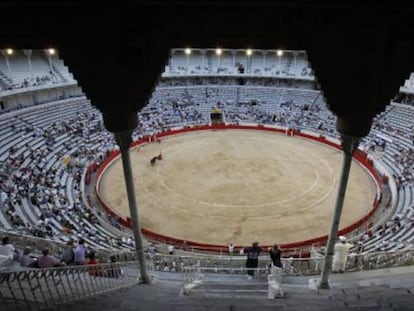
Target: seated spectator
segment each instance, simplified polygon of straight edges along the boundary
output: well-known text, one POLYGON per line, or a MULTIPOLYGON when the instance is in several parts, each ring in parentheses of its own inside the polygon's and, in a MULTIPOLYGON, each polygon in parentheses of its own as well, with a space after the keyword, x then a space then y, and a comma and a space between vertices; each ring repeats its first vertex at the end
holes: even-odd
POLYGON ((62 264, 59 259, 51 255, 49 255, 49 251, 48 249, 44 249, 42 253, 43 255, 38 258, 38 267, 41 268, 50 268, 62 266, 62 264))
POLYGON ((30 256, 31 250, 30 248, 25 248, 22 255, 19 256, 19 262, 22 267, 29 267, 33 268, 38 266, 37 261, 36 259, 30 256))

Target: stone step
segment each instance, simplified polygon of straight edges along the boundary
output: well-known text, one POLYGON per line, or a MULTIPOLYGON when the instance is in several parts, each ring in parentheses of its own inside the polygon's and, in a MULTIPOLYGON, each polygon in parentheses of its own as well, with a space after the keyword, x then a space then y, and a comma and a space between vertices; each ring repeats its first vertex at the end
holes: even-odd
POLYGON ((234 284, 228 283, 230 284, 214 283, 202 283, 196 287, 197 289, 212 290, 267 290, 268 286, 268 284, 259 283, 247 284, 239 284, 241 283, 234 284))

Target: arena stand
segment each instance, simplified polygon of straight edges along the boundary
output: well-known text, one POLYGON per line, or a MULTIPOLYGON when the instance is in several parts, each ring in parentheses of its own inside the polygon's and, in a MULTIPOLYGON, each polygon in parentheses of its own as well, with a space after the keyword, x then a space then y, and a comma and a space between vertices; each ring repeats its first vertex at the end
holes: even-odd
MULTIPOLYGON (((0 100, 2 104, 0 118, 0 234, 10 236, 13 242, 20 250, 30 245, 36 255, 46 246, 56 254, 61 254, 66 240, 84 238, 88 247, 95 250, 104 261, 112 254, 117 254, 127 260, 134 260, 131 251, 133 247, 128 219, 119 219, 110 207, 100 206, 94 197, 94 181, 106 164, 116 158, 118 149, 112 135, 103 128, 101 113, 92 106, 82 94, 61 60, 53 58, 52 73, 47 58, 39 51, 32 53, 32 73, 27 72, 27 55, 19 50, 10 61, 10 72, 0 58, 0 100), (35 93, 34 100, 24 96, 29 91, 35 93), (22 102, 16 101, 14 94, 22 94, 22 102), (38 78, 50 74, 49 78, 38 78)), ((134 144, 144 143, 153 135, 162 136, 181 131, 210 128, 210 113, 212 106, 223 110, 226 127, 243 127, 279 131, 288 129, 299 135, 337 147, 339 136, 335 129, 335 116, 326 108, 323 97, 317 87, 304 53, 287 53, 279 58, 275 53, 254 51, 250 59, 240 50, 224 50, 220 57, 211 50, 193 51, 189 57, 183 50, 176 50, 148 103, 138 114, 138 125, 133 134, 134 144)), ((377 176, 378 193, 383 192, 382 201, 377 197, 369 214, 350 227, 342 230, 353 242, 363 241, 364 249, 361 253, 353 249, 348 260, 347 271, 354 271, 413 264, 414 224, 413 180, 414 138, 411 126, 414 122, 412 75, 400 90, 397 100, 393 101, 384 112, 376 116, 370 134, 362 140, 360 149, 355 156, 356 160, 364 162, 373 175, 377 176)), ((225 247, 218 245, 190 245, 143 229, 147 241, 156 243, 157 252, 153 255, 147 250, 149 269, 170 272, 183 272, 188 280, 192 280, 202 270, 225 274, 244 273, 244 256, 227 256, 225 247), (177 255, 166 255, 166 245, 174 242, 177 255), (220 253, 219 257, 206 251, 220 253)), ((283 272, 287 275, 308 275, 321 273, 324 237, 283 246, 283 272)), ((128 278, 99 284, 93 291, 83 293, 89 295, 135 283, 139 274, 135 266, 125 263, 128 278)), ((85 279, 86 284, 92 283, 87 270, 70 268, 61 273, 50 269, 49 277, 61 282, 61 274, 85 279)), ((260 275, 267 276, 268 255, 260 258, 260 275)), ((72 288, 62 281, 59 286, 72 293, 72 288)), ((59 290, 47 293, 58 300, 59 290)), ((9 280, 20 283, 12 271, 9 280)), ((5 278, 0 278, 0 288, 4 285, 5 278)), ((67 300, 82 298, 83 294, 67 300)))
MULTIPOLYGON (((112 136, 102 128, 102 116, 83 97, 55 101, 3 114, 1 120, 1 135, 0 158, 2 162, 2 189, 13 188, 4 192, 0 219, 2 227, 64 241, 83 236, 91 247, 117 250, 132 248, 124 243, 120 247, 117 242, 125 234, 119 230, 108 227, 106 222, 102 225, 102 218, 88 199, 84 183, 89 180, 94 171, 108 156, 113 157, 116 146, 112 136), (72 232, 68 235, 60 234, 68 228, 72 232), (68 213, 60 213, 62 208, 68 213)), ((234 77, 224 77, 209 70, 205 77, 187 77, 183 86, 183 77, 189 74, 178 70, 164 75, 146 107, 139 114, 139 122, 133 139, 137 144, 145 137, 179 128, 209 124, 209 112, 213 106, 223 110, 227 124, 250 123, 283 127, 298 131, 315 133, 328 137, 338 138, 334 127, 335 117, 326 108, 321 94, 312 81, 312 76, 298 74, 302 79, 287 82, 285 78, 263 78, 258 71, 256 77, 246 78, 245 85, 239 85, 234 77)), ((354 238, 363 240, 367 251, 403 249, 410 246, 413 240, 412 217, 412 183, 407 178, 409 164, 406 160, 412 147, 406 120, 412 116, 412 109, 406 105, 392 103, 383 114, 377 116, 370 134, 362 143, 364 150, 370 152, 374 148, 376 159, 390 173, 389 180, 397 179, 398 189, 394 209, 390 207, 385 219, 381 219, 367 230, 357 227, 371 219, 372 214, 348 231, 363 230, 363 234, 356 234, 354 238), (377 152, 385 137, 391 141, 381 152, 377 152), (364 231, 375 230, 370 234, 364 231)), ((304 245, 322 244, 317 240, 287 247, 294 249, 304 245)), ((176 66, 183 67, 180 59, 172 61, 176 66)), ((146 233, 149 237, 159 241, 155 233, 146 233)), ((222 65, 229 62, 224 56, 222 65)), ((260 62, 253 58, 255 63, 259 67, 260 62)), ((222 247, 215 249, 223 251, 222 247)))
POLYGON ((234 75, 245 74, 253 76, 282 76, 290 78, 312 78, 312 71, 308 63, 305 51, 294 51, 284 50, 279 56, 277 50, 250 50, 250 55, 246 53, 246 50, 238 49, 199 49, 173 49, 168 63, 162 76, 177 75, 198 75, 202 76, 211 75, 234 75))
POLYGON ((64 66, 63 61, 53 54, 51 54, 46 50, 13 50, 11 54, 9 55, 3 52, 0 56, 0 81, 1 91, 46 85, 59 84, 70 81, 74 82, 73 76, 69 73, 68 68, 64 66))
POLYGON ((31 109, 22 109, 14 113, 12 120, 10 114, 5 114, 2 132, 2 146, 1 150, 2 168, 4 179, 2 183, 2 220, 5 229, 14 229, 20 232, 62 241, 72 239, 77 240, 81 237, 85 239, 89 247, 117 250, 124 249, 131 249, 131 243, 120 246, 122 235, 119 231, 111 232, 101 226, 97 214, 82 201, 81 182, 90 163, 97 163, 105 158, 107 152, 116 147, 111 134, 102 131, 101 115, 83 98, 59 101, 36 107, 35 112, 31 109))
MULTIPOLYGON (((138 141, 146 136, 164 132, 173 128, 209 124, 209 114, 211 107, 218 107, 223 110, 226 123, 232 124, 248 123, 267 124, 316 133, 330 137, 338 137, 334 128, 335 118, 326 108, 322 97, 319 91, 299 82, 291 83, 275 78, 273 84, 266 80, 248 79, 244 86, 236 85, 233 77, 220 77, 218 86, 216 77, 192 78, 186 80, 186 86, 179 86, 183 74, 179 77, 175 76, 162 78, 160 86, 156 88, 148 104, 139 114, 139 123, 134 135, 134 141, 138 141), (203 81, 202 86, 198 85, 201 78, 203 81)), ((49 170, 54 167, 60 176, 59 183, 66 189, 59 192, 66 195, 68 205, 82 201, 84 205, 89 205, 85 193, 81 193, 80 189, 84 189, 84 185, 78 186, 82 180, 89 180, 89 173, 105 158, 107 153, 116 148, 113 139, 110 134, 102 130, 101 123, 89 133, 69 133, 64 129, 50 128, 51 136, 57 136, 46 141, 54 151, 47 154, 37 154, 40 163, 35 163, 29 156, 35 149, 46 150, 43 140, 37 135, 29 144, 23 139, 16 139, 11 132, 4 129, 1 159, 6 161, 7 171, 16 164, 10 161, 17 160, 25 166, 36 166, 49 170), (60 157, 67 162, 69 153, 79 156, 71 159, 70 167, 79 163, 86 169, 76 171, 74 176, 65 172, 64 165, 55 160, 60 157), (69 141, 77 142, 81 139, 77 134, 83 135, 84 142, 74 148, 64 143, 69 141), (99 160, 95 162, 88 154, 100 147, 99 160), (14 153, 10 157, 10 147, 14 153), (96 145, 89 146, 95 141, 96 145), (106 142, 108 146, 102 147, 106 142)), ((6 227, 10 229, 10 222, 14 221, 14 226, 23 229, 39 222, 38 218, 42 214, 36 206, 31 207, 32 195, 20 201, 24 209, 18 209, 13 201, 6 209, 6 215, 2 218, 6 227)), ((31 113, 31 118, 17 115, 13 127, 15 132, 26 131, 26 136, 31 134, 30 127, 36 131, 44 131, 44 124, 61 114, 57 109, 53 115, 45 114, 40 106, 35 114, 31 113)), ((82 234, 87 233, 105 232, 101 225, 98 230, 85 220, 80 221, 76 213, 71 218, 67 215, 62 219, 51 218, 48 232, 52 236, 58 234, 63 228, 62 222, 71 226, 82 234), (79 222, 85 227, 87 231, 81 229, 79 222)), ((410 191, 405 189, 399 190, 401 198, 398 202, 398 212, 411 200, 410 191)), ((99 112, 91 110, 93 120, 98 124, 102 120, 99 112)), ((373 239, 368 238, 364 240, 368 248, 373 244, 378 248, 378 243, 372 243, 373 239)), ((384 152, 379 162, 387 161, 390 156, 388 152, 384 152)), ((374 132, 378 123, 382 124, 380 115, 374 124, 374 132)), ((372 133, 365 139, 366 143, 372 140, 372 133)), ((400 248, 405 242, 405 238, 403 243, 394 246, 400 248)), ((404 236, 401 231, 397 238, 404 236)), ((68 108, 72 104, 64 103, 68 108)), ((74 109, 80 109, 75 104, 74 109)), ((94 122, 89 125, 94 128, 94 122)), ((88 206, 88 211, 94 207, 88 206)), ((87 116, 84 121, 89 121, 87 116)))

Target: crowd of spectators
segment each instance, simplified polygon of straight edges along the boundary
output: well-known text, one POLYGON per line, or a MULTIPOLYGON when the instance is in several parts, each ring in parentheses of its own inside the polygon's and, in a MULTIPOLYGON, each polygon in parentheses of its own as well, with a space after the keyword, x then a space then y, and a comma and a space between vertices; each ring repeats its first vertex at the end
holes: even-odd
POLYGON ((20 147, 14 145, 9 148, 7 157, 2 166, 5 176, 1 180, 0 186, 1 204, 4 213, 13 227, 24 233, 49 239, 66 240, 83 236, 87 238, 89 242, 119 247, 118 240, 101 234, 93 225, 99 223, 96 212, 83 204, 81 194, 81 179, 84 172, 92 163, 94 167, 98 167, 110 152, 117 148, 112 135, 103 130, 101 116, 94 110, 88 109, 84 112, 78 111, 73 117, 41 126, 33 124, 21 117, 16 117, 11 128, 15 135, 19 135, 26 140, 20 147), (36 222, 23 214, 24 206, 32 211, 36 218, 36 222), (68 188, 69 178, 72 187, 68 188), (36 144, 30 143, 37 140, 36 144))
POLYGON ((138 125, 133 134, 133 139, 135 141, 145 136, 151 136, 157 133, 163 132, 177 126, 186 126, 192 124, 206 124, 207 122, 203 116, 196 108, 196 103, 194 99, 191 95, 187 94, 188 95, 182 98, 159 100, 155 100, 141 111, 138 116, 138 125))
POLYGON ((99 266, 100 263, 93 249, 89 249, 84 246, 85 241, 81 238, 76 243, 72 240, 68 241, 67 246, 61 254, 54 254, 47 248, 43 249, 39 254, 39 250, 34 250, 29 247, 25 247, 21 249, 16 248, 12 243, 7 235, 2 238, 2 243, 0 246, 0 271, 12 267, 14 263, 18 264, 22 268, 38 268, 42 269, 47 268, 54 268, 68 266, 88 266, 88 273, 92 276, 96 276, 118 278, 122 276, 122 270, 118 264, 117 255, 111 255, 108 261, 111 265, 99 266))
MULTIPOLYGON (((165 78, 161 78, 157 85, 157 88, 176 87, 196 86, 199 85, 211 86, 215 85, 220 86, 224 85, 229 86, 233 86, 240 85, 240 78, 234 77, 220 77, 216 76, 210 77, 189 77, 185 76, 183 77, 165 78)), ((279 87, 287 88, 304 89, 309 89, 314 87, 315 83, 312 81, 306 81, 286 79, 281 79, 261 77, 251 77, 243 79, 243 85, 252 86, 279 87)))
MULTIPOLYGON (((297 77, 304 77, 311 76, 312 72, 306 59, 301 57, 294 60, 292 54, 287 53, 283 56, 277 57, 267 54, 265 65, 263 61, 263 55, 259 54, 253 55, 247 59, 244 58, 236 60, 234 59, 235 55, 226 54, 221 56, 219 61, 216 60, 216 55, 214 55, 214 61, 210 61, 205 64, 201 64, 200 55, 198 56, 176 54, 172 56, 166 73, 176 75, 238 75, 242 74, 264 76, 277 76, 279 75, 297 77)), ((208 60, 211 56, 207 53, 206 56, 208 60)))
POLYGON ((0 84, 0 92, 10 90, 20 89, 24 88, 40 86, 54 84, 56 84, 64 82, 54 71, 50 71, 48 74, 32 77, 27 77, 22 80, 18 82, 14 82, 6 86, 4 84, 3 87, 0 84))
POLYGON ((406 207, 402 212, 395 215, 390 219, 384 223, 374 228, 373 224, 370 224, 368 228, 364 234, 361 238, 361 242, 366 242, 373 238, 379 241, 375 244, 374 251, 385 251, 389 249, 397 246, 401 242, 397 240, 395 241, 388 239, 395 235, 402 230, 414 228, 414 205, 409 205, 411 206, 406 207))
MULTIPOLYGON (((103 129, 101 117, 94 109, 83 112, 78 112, 71 118, 59 120, 43 126, 36 125, 22 117, 15 117, 11 126, 12 131, 26 139, 26 144, 18 146, 11 146, 8 151, 8 156, 2 166, 4 172, 9 178, 1 178, 0 189, 1 205, 11 224, 20 230, 36 236, 48 238, 60 238, 66 240, 81 236, 98 243, 107 242, 110 246, 134 244, 132 239, 124 237, 120 241, 102 236, 93 226, 81 225, 84 220, 93 225, 98 223, 96 212, 83 204, 80 189, 81 178, 84 171, 92 162, 97 168, 110 152, 117 149, 113 136, 103 129), (38 220, 36 224, 27 221, 17 209, 26 204, 38 213, 38 220), (67 185, 64 181, 66 175, 70 175, 74 185, 70 196, 66 190, 67 185), (37 139, 43 141, 42 147, 28 143, 37 139)), ((216 103, 216 107, 224 111, 225 121, 231 123, 250 122, 280 125, 293 129, 307 129, 335 136, 335 116, 324 107, 323 101, 301 102, 294 99, 283 100, 271 109, 264 101, 252 100, 248 102, 222 101, 220 87, 205 87, 204 97, 216 103)), ((177 127, 208 123, 208 119, 201 111, 204 104, 198 94, 192 93, 191 86, 178 95, 174 93, 164 95, 162 99, 153 99, 138 115, 138 125, 133 134, 134 140, 168 130, 173 127, 177 127)), ((395 163, 403 167, 401 175, 397 177, 402 185, 413 182, 414 150, 400 147, 396 141, 393 146, 398 148, 394 158, 395 163)), ((395 126, 389 116, 391 109, 385 114, 381 115, 374 120, 373 129, 387 134, 410 139, 414 142, 413 132, 395 126)), ((369 136, 365 143, 372 147, 381 147, 383 152, 388 146, 385 140, 376 136, 369 136)), ((191 83, 210 83, 212 78, 192 78, 191 83)), ((401 227, 401 220, 398 225, 388 224, 384 231, 401 227)), ((406 223, 404 217, 400 217, 403 225, 413 223, 411 214, 406 223)), ((173 79, 165 79, 165 86, 177 86, 172 84, 173 79)), ((223 78, 215 78, 218 84, 225 83, 223 78)), ((274 80, 278 87, 283 82, 274 80)), ((229 85, 233 85, 234 80, 230 79, 229 85)), ((251 80, 253 85, 259 80, 251 80)), ((259 82, 265 84, 267 79, 259 82)))

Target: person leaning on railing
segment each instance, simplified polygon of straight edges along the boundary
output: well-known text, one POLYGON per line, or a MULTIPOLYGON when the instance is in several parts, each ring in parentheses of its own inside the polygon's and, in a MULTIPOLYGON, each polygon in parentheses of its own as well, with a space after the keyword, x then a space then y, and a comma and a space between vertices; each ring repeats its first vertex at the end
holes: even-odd
POLYGON ((258 242, 254 242, 251 247, 247 247, 243 249, 243 253, 248 255, 247 256, 246 262, 245 264, 249 280, 250 279, 254 276, 255 271, 258 267, 258 261, 261 251, 262 253, 262 248, 260 248, 258 242))
POLYGON ((276 243, 270 248, 269 249, 269 254, 272 261, 273 268, 274 267, 283 268, 281 260, 281 251, 278 245, 276 243))

